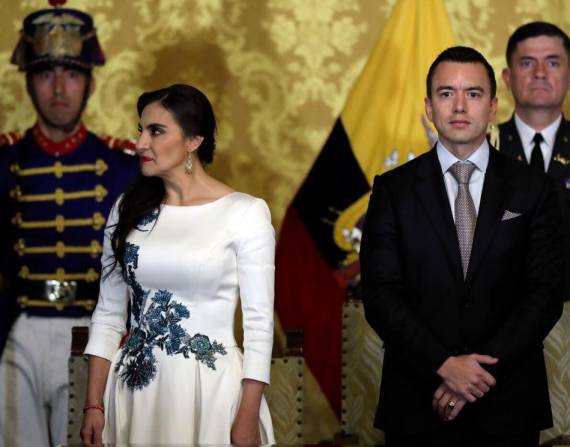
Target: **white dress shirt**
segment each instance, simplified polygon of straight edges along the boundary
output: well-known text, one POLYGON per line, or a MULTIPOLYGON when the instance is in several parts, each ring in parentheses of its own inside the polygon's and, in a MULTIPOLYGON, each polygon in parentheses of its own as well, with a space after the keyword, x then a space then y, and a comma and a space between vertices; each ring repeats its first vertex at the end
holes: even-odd
MULTIPOLYGON (((469 189, 473 201, 478 216, 485 175, 489 160, 490 149, 486 138, 479 148, 471 154, 466 161, 469 161, 475 165, 475 169, 472 174, 469 183, 469 189)), ((443 172, 445 185, 450 206, 454 221, 455 221, 455 202, 458 192, 458 184, 454 177, 449 170, 452 165, 461 160, 456 157, 438 140, 436 148, 438 158, 443 172)))
MULTIPOLYGON (((540 132, 544 138, 540 146, 545 164, 545 172, 547 171, 551 160, 556 136, 557 131, 560 125, 562 118, 562 113, 556 120, 540 132)), ((519 134, 527 163, 530 163, 531 155, 534 144, 533 139, 537 131, 529 126, 515 113, 514 116, 515 125, 519 134)))

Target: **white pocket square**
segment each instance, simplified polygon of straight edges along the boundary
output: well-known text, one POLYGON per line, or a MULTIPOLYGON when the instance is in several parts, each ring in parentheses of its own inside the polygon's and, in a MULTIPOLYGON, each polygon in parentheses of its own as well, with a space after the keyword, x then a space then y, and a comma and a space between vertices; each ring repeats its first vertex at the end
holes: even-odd
POLYGON ((506 221, 515 218, 519 217, 523 214, 521 213, 508 210, 505 210, 503 215, 501 221, 506 221))

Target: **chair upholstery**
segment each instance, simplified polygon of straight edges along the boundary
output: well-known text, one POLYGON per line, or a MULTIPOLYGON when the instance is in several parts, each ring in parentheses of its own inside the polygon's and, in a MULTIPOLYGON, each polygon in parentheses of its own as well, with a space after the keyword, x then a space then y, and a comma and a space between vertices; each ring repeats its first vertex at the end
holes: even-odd
POLYGON ((303 378, 304 358, 295 356, 287 356, 285 357, 272 359, 271 376, 271 384, 266 388, 265 395, 270 409, 277 445, 288 445, 303 444, 303 438, 302 434, 303 424, 303 378))
POLYGON ((554 426, 550 429, 543 431, 540 439, 542 444, 555 445, 570 445, 570 302, 566 302, 562 316, 544 342, 544 352, 548 376, 550 398, 553 416, 554 426))
POLYGON ((87 357, 83 356, 84 349, 87 343, 88 335, 88 327, 74 327, 72 330, 72 341, 71 354, 68 362, 69 374, 69 397, 68 420, 68 432, 67 437, 69 445, 81 445, 80 431, 82 420, 82 410, 85 402, 85 398, 87 387, 87 357))
POLYGON ((373 427, 380 386, 380 381, 383 362, 383 343, 366 321, 362 303, 357 300, 351 300, 344 303, 342 326, 342 399, 341 425, 344 438, 361 445, 376 445, 385 443, 383 432, 373 427))

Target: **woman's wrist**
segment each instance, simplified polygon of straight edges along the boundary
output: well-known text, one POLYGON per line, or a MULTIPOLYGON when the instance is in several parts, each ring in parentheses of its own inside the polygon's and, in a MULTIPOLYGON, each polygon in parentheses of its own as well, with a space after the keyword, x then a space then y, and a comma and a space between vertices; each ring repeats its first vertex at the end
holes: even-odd
POLYGON ((84 400, 85 405, 97 405, 104 406, 103 403, 103 395, 98 393, 92 393, 94 394, 87 393, 85 401, 84 400))
POLYGON ((103 414, 105 414, 105 411, 103 406, 98 404, 86 404, 83 408, 83 413, 85 413, 90 410, 95 410, 99 411, 103 414))
POLYGON ((244 422, 250 423, 257 424, 260 418, 260 414, 259 409, 251 408, 247 406, 239 406, 235 419, 244 422))

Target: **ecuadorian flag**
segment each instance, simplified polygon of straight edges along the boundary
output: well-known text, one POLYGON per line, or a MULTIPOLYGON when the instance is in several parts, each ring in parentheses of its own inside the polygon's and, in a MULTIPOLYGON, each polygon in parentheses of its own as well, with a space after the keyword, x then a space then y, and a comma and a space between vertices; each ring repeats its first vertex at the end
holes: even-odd
POLYGON ((333 410, 339 415, 341 392, 341 324, 342 308, 348 293, 357 293, 359 237, 374 176, 405 162, 427 150, 430 146, 422 119, 424 114, 425 80, 429 66, 441 50, 454 45, 453 33, 442 0, 398 0, 382 34, 319 155, 285 215, 277 248, 276 265, 276 311, 284 330, 301 328, 304 332, 304 354, 306 362, 333 410))

